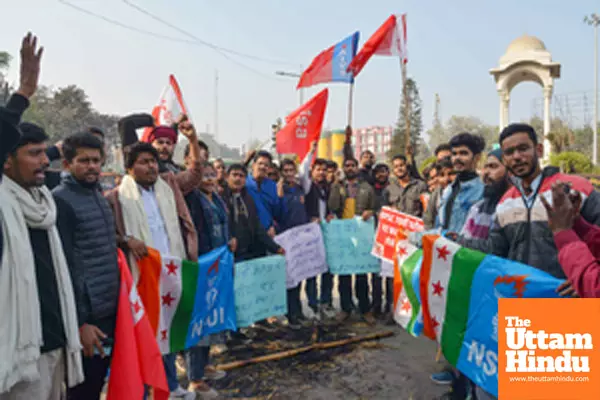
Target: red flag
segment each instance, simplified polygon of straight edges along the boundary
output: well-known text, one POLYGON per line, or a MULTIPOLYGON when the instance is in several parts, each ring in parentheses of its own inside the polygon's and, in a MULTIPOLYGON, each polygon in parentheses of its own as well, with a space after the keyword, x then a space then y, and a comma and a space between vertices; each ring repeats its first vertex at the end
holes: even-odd
POLYGON ((143 305, 133 281, 125 256, 122 251, 118 249, 118 261, 121 274, 121 281, 115 333, 115 344, 112 357, 111 368, 108 386, 107 400, 134 399, 142 399, 144 392, 144 385, 154 387, 154 399, 168 399, 169 393, 162 357, 143 305))
POLYGON ((328 89, 324 89, 299 108, 286 117, 286 125, 276 134, 276 149, 279 154, 296 154, 301 161, 308 152, 312 142, 319 139, 328 98, 328 89))
POLYGON ((396 55, 401 57, 402 62, 407 63, 406 42, 406 13, 398 17, 395 15, 391 15, 368 40, 363 46, 359 52, 354 58, 348 67, 348 71, 352 72, 355 77, 358 75, 365 65, 374 54, 392 56, 396 55))
MULTIPOLYGON (((170 126, 175 123, 181 114, 186 114, 189 116, 180 87, 175 77, 171 74, 169 77, 169 82, 162 92, 157 105, 153 108, 152 113, 156 126, 162 125, 166 126, 170 126)), ((144 130, 141 141, 146 141, 153 128, 149 127, 144 130)))

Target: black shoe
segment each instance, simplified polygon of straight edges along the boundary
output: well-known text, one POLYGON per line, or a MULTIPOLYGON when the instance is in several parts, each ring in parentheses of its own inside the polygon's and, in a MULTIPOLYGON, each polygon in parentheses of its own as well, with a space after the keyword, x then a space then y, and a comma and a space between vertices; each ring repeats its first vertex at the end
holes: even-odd
POLYGON ((288 318, 288 326, 293 330, 298 330, 302 328, 302 326, 301 321, 297 318, 299 317, 292 317, 288 318))
POLYGON ((302 314, 299 314, 296 318, 296 319, 303 327, 307 327, 312 326, 312 321, 302 314))

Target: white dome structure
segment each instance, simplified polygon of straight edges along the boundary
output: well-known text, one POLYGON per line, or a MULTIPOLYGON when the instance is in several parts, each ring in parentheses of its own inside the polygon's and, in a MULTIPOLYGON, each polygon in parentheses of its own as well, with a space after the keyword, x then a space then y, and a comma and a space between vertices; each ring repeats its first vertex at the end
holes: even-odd
POLYGON ((490 73, 494 76, 498 93, 500 98, 500 130, 509 124, 509 114, 510 94, 513 88, 522 82, 530 81, 538 83, 543 88, 544 96, 544 159, 548 159, 551 148, 546 136, 550 129, 550 106, 555 78, 560 78, 561 63, 552 61, 552 57, 542 40, 534 36, 524 35, 510 42, 504 55, 500 58, 498 67, 491 69, 490 73))

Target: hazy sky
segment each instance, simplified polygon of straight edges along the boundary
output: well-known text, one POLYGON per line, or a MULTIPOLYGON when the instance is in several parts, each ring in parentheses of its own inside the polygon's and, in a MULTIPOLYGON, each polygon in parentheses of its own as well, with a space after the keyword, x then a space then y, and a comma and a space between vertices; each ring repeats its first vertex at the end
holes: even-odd
MULTIPOLYGON (((177 77, 193 118, 201 131, 214 126, 214 92, 215 70, 219 75, 219 140, 236 147, 252 137, 267 139, 272 121, 297 107, 296 79, 275 77, 276 70, 299 72, 302 64, 305 68, 317 53, 358 29, 361 34, 361 45, 390 14, 407 12, 408 16, 409 73, 417 82, 423 102, 423 117, 426 128, 431 125, 435 92, 440 94, 444 120, 452 115, 473 115, 495 125, 498 120, 498 98, 489 69, 495 67, 510 41, 526 33, 543 39, 554 60, 562 63, 562 78, 555 83, 555 94, 593 90, 593 29, 582 22, 583 15, 600 11, 598 0, 516 0, 490 1, 470 0, 345 1, 331 0, 132 0, 136 4, 206 41, 244 53, 287 62, 283 64, 268 63, 232 56, 237 61, 259 72, 239 66, 206 46, 172 42, 133 32, 81 13, 55 0, 0 0, 3 9, 0 39, 0 48, 17 56, 21 37, 28 29, 36 33, 46 48, 41 83, 58 87, 74 83, 84 89, 100 112, 121 114, 152 109, 171 72, 177 77)), ((400 73, 397 58, 376 57, 372 59, 356 80, 354 126, 388 125, 396 122, 400 97, 400 73)), ((129 7, 122 0, 68 0, 79 6, 129 25, 163 35, 185 39, 189 38, 129 7)), ((348 85, 332 83, 325 127, 342 128, 346 122, 348 85)), ((529 118, 532 113, 532 99, 542 96, 541 89, 531 82, 514 89, 510 120, 529 118)), ((17 81, 17 61, 8 73, 11 81, 17 81)), ((306 99, 324 86, 307 89, 306 99)))

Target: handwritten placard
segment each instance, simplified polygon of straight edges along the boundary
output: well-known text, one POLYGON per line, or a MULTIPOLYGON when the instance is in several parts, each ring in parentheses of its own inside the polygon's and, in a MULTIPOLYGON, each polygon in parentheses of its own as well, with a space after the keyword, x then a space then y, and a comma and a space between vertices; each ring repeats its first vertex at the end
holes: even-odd
POLYGON ((247 327, 256 322, 269 317, 283 315, 287 313, 286 284, 286 264, 285 257, 278 255, 273 255, 235 264, 234 288, 237 327, 247 327))
POLYGON ((394 264, 391 262, 382 259, 381 261, 380 259, 381 270, 380 275, 383 277, 393 278, 394 276, 394 264))
POLYGON ((396 251, 396 244, 399 239, 406 239, 404 233, 415 232, 421 232, 424 228, 424 224, 422 220, 416 217, 400 212, 389 207, 383 207, 379 216, 379 222, 375 236, 375 241, 372 250, 373 255, 381 259, 393 263, 393 258, 396 251))
POLYGON ((287 278, 286 285, 288 289, 296 286, 301 282, 305 280, 316 276, 327 271, 327 267, 325 249, 321 229, 318 223, 314 222, 290 229, 274 238, 275 242, 285 249, 286 253, 287 273, 287 278))
POLYGON ((371 254, 375 231, 373 218, 365 221, 358 217, 354 219, 333 220, 328 223, 323 221, 321 224, 326 252, 326 258, 329 269, 332 274, 344 275, 376 272, 380 272, 380 263, 378 259, 371 254))

